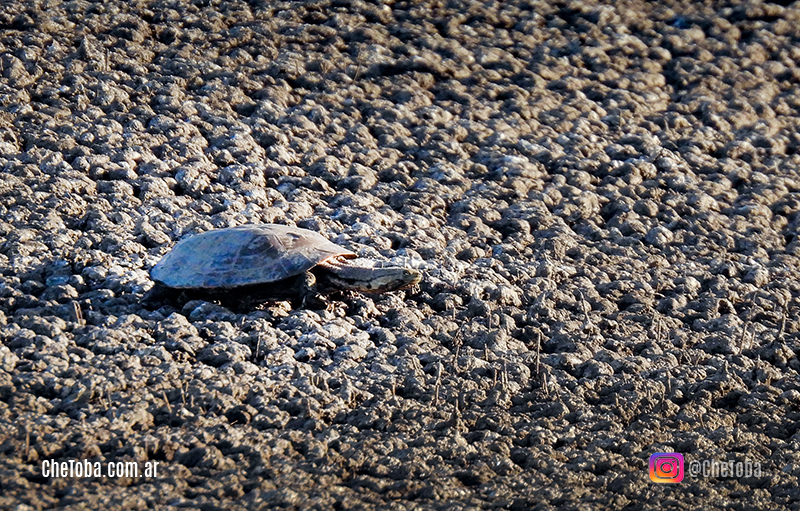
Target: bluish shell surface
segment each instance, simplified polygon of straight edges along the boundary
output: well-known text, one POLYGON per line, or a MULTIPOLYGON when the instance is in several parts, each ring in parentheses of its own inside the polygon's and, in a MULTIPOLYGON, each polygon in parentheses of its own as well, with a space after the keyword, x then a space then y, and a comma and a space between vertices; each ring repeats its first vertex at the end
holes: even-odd
POLYGON ((198 288, 205 289, 226 289, 250 285, 280 281, 303 273, 325 260, 335 256, 355 257, 352 252, 331 242, 318 233, 304 229, 280 225, 265 224, 261 225, 249 225, 209 231, 183 239, 151 269, 152 279, 169 287, 184 289, 198 288))

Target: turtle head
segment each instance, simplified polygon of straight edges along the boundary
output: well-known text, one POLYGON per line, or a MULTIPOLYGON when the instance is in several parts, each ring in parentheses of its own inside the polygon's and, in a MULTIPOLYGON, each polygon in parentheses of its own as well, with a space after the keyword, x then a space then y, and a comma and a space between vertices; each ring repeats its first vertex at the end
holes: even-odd
POLYGON ((407 268, 398 267, 396 268, 382 268, 374 270, 372 278, 364 282, 365 287, 361 289, 365 292, 379 293, 404 289, 415 285, 420 282, 422 277, 420 272, 416 270, 407 268))
POLYGON ((327 261, 322 265, 327 271, 327 279, 331 285, 337 288, 369 293, 380 293, 394 291, 410 287, 419 283, 422 277, 421 273, 414 269, 396 266, 382 266, 374 261, 365 261, 341 258, 327 261))

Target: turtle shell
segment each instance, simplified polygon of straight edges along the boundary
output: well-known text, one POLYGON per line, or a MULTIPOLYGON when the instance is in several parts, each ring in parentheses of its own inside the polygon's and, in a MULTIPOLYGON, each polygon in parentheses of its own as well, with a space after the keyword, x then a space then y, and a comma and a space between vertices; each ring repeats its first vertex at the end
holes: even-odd
POLYGON ((280 225, 265 224, 261 225, 248 225, 209 231, 183 239, 151 269, 151 278, 167 287, 185 289, 225 289, 280 281, 303 273, 325 260, 335 256, 356 257, 354 253, 333 243, 318 233, 304 229, 280 225))

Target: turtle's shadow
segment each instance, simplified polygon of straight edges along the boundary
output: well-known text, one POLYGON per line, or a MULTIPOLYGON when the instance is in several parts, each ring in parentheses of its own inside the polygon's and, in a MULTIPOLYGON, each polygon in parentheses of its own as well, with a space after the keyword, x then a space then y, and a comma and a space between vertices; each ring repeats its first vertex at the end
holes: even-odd
POLYGON ((190 302, 200 300, 216 304, 226 308, 235 313, 246 313, 261 309, 275 303, 289 301, 292 309, 302 308, 316 310, 324 310, 330 306, 330 299, 346 298, 342 292, 333 291, 322 294, 308 284, 308 278, 300 277, 272 283, 236 287, 232 289, 212 291, 196 289, 175 289, 156 283, 142 298, 140 303, 147 310, 154 311, 166 305, 181 310, 190 302))

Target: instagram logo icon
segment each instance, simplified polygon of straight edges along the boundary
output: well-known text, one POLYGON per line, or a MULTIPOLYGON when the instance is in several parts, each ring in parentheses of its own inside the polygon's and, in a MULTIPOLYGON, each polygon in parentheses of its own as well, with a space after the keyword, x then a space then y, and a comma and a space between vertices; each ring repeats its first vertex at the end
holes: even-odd
POLYGON ((684 477, 684 459, 681 453, 656 453, 650 456, 649 465, 649 471, 651 480, 656 483, 677 483, 682 481, 684 477))

